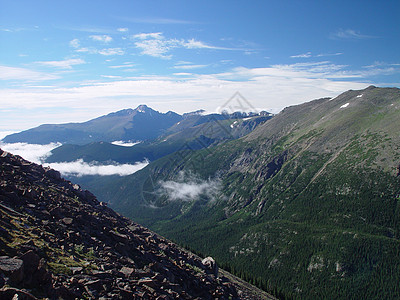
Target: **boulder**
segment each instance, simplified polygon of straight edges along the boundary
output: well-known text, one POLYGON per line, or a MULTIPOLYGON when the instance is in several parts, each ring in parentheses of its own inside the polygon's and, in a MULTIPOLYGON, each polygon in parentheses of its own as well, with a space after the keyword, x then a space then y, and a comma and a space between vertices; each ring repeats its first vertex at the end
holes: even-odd
POLYGON ((4 275, 8 277, 10 281, 10 283, 17 283, 21 282, 24 276, 23 264, 23 260, 14 258, 12 258, 5 256, 1 256, 0 259, 0 272, 1 270, 4 274, 4 275))
POLYGON ((53 169, 47 168, 45 168, 45 174, 49 177, 53 179, 60 180, 61 180, 61 176, 60 172, 53 169))
POLYGON ((40 258, 34 251, 30 250, 18 258, 23 261, 24 271, 24 279, 23 277, 24 284, 29 285, 33 284, 36 278, 36 270, 37 272, 39 266, 40 258))
POLYGON ((38 268, 40 260, 40 258, 34 251, 33 252, 31 249, 18 258, 21 259, 23 262, 24 268, 24 272, 33 274, 38 268))
POLYGON ((203 264, 205 269, 207 273, 211 273, 212 274, 216 277, 218 277, 218 267, 215 261, 212 257, 207 257, 202 260, 202 264, 203 264))

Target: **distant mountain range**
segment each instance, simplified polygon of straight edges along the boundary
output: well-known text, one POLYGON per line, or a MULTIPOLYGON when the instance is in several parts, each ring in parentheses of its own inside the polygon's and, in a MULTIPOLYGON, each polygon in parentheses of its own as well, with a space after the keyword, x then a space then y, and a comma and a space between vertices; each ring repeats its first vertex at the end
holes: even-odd
POLYGON ((2 140, 7 143, 24 142, 28 143, 45 144, 53 142, 58 142, 64 144, 84 144, 101 141, 107 142, 118 141, 138 141, 154 139, 170 127, 184 118, 173 112, 161 113, 154 110, 145 105, 141 105, 134 109, 126 109, 113 113, 82 123, 73 123, 54 125, 56 124, 47 124, 18 133, 12 134, 2 140))
POLYGON ((220 263, 242 277, 283 298, 319 299, 326 298, 351 299, 396 299, 400 293, 400 258, 400 182, 399 178, 400 148, 400 90, 396 88, 377 88, 372 86, 364 90, 346 92, 334 98, 324 98, 287 108, 242 137, 200 149, 184 149, 158 159, 133 175, 86 183, 99 198, 109 202, 116 210, 166 236, 201 253, 212 253, 220 263))
MULTIPOLYGON (((140 105, 135 109, 127 109, 116 112, 82 123, 52 124, 45 124, 38 127, 27 130, 6 136, 2 141, 8 143, 24 142, 34 144, 44 144, 55 143, 83 145, 95 142, 132 141, 151 141, 161 136, 176 133, 191 127, 195 127, 208 122, 213 122, 231 119, 246 118, 247 114, 236 113, 231 115, 223 114, 225 115, 217 114, 203 115, 204 111, 198 111, 181 115, 174 112, 161 113, 152 109, 145 105, 140 105)), ((269 118, 270 114, 263 112, 263 119, 269 118)), ((258 116, 259 114, 252 113, 252 117, 258 116)))

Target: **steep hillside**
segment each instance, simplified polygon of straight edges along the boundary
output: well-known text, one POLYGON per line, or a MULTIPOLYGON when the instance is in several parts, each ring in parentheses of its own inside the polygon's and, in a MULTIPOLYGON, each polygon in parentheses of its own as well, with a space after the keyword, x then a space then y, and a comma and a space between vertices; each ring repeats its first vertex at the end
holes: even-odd
POLYGON ((0 299, 35 299, 40 298, 63 299, 202 299, 232 299, 236 298, 251 299, 254 295, 244 286, 245 290, 241 292, 240 283, 233 278, 233 284, 226 276, 219 275, 212 259, 202 260, 195 255, 185 251, 160 236, 112 211, 105 203, 98 202, 92 194, 61 178, 58 172, 29 162, 0 150, 0 299))
POLYGON ((54 125, 48 124, 44 125, 5 137, 3 141, 9 143, 21 142, 41 144, 47 144, 52 142, 56 142, 80 145, 100 141, 110 142, 120 140, 127 141, 150 140, 156 138, 164 132, 170 127, 181 120, 183 117, 173 112, 161 113, 150 108, 145 105, 141 105, 134 109, 126 109, 113 113, 82 123, 74 123, 54 125))
POLYGON ((200 252, 209 251, 237 274, 280 296, 312 299, 333 298, 395 299, 400 295, 399 282, 400 217, 399 213, 400 185, 399 174, 400 150, 400 89, 370 87, 360 91, 348 91, 333 99, 326 98, 287 108, 243 138, 199 151, 182 151, 158 160, 132 176, 119 180, 114 190, 103 187, 97 190, 98 197, 107 197, 111 205, 131 218, 143 222, 155 230, 200 252))

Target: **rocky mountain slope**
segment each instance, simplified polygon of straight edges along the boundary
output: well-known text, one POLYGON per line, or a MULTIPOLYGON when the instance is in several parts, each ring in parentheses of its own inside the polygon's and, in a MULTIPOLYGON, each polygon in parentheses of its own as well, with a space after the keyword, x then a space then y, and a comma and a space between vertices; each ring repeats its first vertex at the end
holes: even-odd
POLYGON ((61 178, 58 172, 26 161, 19 157, 0 150, 0 299, 34 299, 38 298, 65 299, 231 299, 239 298, 251 299, 252 295, 241 291, 237 282, 233 283, 224 276, 219 275, 215 263, 211 258, 203 260, 193 254, 183 250, 164 238, 121 216, 96 199, 91 193, 61 178))
POLYGON ((288 108, 241 139, 196 151, 181 151, 154 162, 135 174, 115 181, 109 186, 93 187, 99 197, 108 199, 113 207, 135 220, 142 222, 158 232, 198 251, 210 253, 235 273, 269 291, 283 297, 309 299, 337 298, 394 299, 400 295, 399 280, 400 218, 399 212, 400 182, 399 178, 400 148, 400 90, 395 88, 382 88, 370 87, 364 90, 346 92, 332 99, 324 98, 288 108))

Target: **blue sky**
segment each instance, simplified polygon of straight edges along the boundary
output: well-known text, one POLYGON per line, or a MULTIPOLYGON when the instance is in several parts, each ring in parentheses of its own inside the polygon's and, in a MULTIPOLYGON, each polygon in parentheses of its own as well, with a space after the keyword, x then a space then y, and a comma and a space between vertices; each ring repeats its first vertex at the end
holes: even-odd
POLYGON ((400 86, 400 32, 400 1, 177 1, 131 1, 114 0, 56 1, 0 0, 0 131, 17 131, 48 123, 80 122, 124 108, 133 108, 144 103, 157 110, 164 112, 171 110, 181 113, 199 109, 216 112, 236 92, 240 92, 254 108, 267 110, 275 113, 287 106, 326 96, 335 96, 349 89, 360 89, 372 84, 379 86, 400 86))

